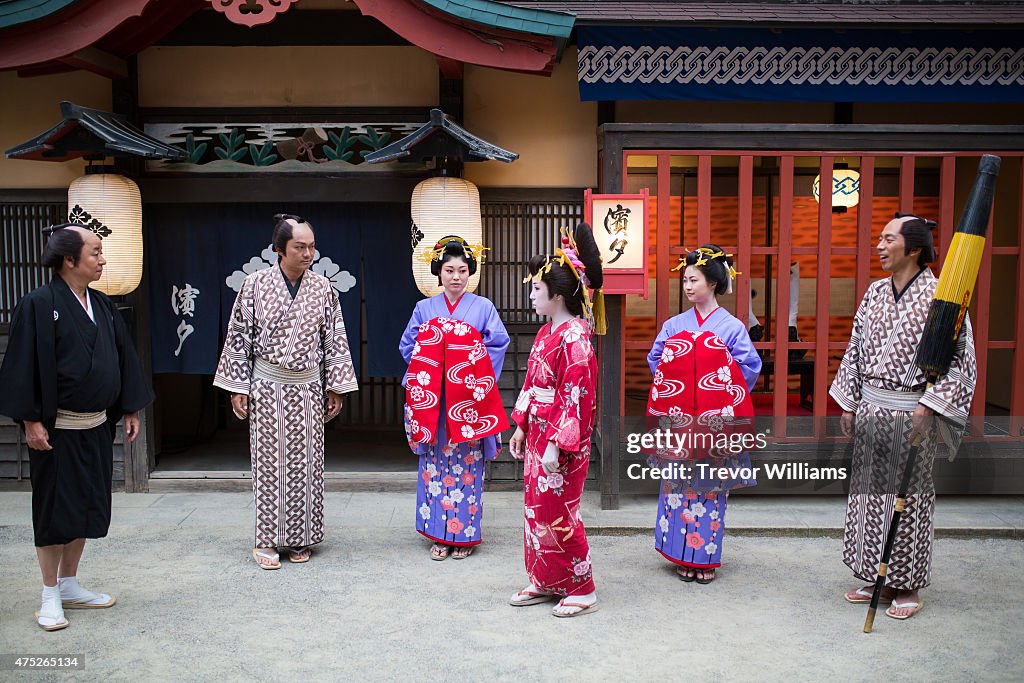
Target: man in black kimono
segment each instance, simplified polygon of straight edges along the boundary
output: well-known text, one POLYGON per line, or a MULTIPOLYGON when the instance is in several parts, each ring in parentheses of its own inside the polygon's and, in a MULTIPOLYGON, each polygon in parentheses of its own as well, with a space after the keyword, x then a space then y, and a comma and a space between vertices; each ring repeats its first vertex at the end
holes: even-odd
POLYGON ((106 536, 111 518, 112 444, 117 422, 124 416, 126 441, 134 441, 140 428, 137 412, 153 401, 153 393, 126 331, 123 320, 108 297, 88 286, 100 278, 105 262, 100 237, 82 226, 68 224, 52 228, 42 261, 55 272, 51 283, 27 294, 14 311, 7 351, 0 372, 0 412, 22 424, 30 454, 34 537, 43 580, 42 603, 36 619, 45 631, 67 628, 63 608, 104 608, 114 605, 116 597, 87 590, 75 578, 86 539, 106 536))

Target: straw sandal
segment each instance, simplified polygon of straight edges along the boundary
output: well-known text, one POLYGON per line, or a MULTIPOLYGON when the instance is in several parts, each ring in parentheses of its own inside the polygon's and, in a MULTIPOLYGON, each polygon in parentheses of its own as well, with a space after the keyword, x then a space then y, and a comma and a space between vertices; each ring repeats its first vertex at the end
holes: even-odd
MULTIPOLYGON (((873 586, 865 586, 848 592, 844 594, 844 599, 851 604, 870 604, 873 593, 873 586)), ((891 595, 886 595, 884 588, 879 601, 880 604, 889 604, 893 599, 891 595)))
POLYGON ((276 570, 281 568, 280 557, 277 551, 271 554, 253 547, 252 552, 253 558, 261 569, 266 570, 276 570), (261 558, 270 561, 267 563, 260 562, 261 558))
POLYGON ((923 603, 920 599, 914 600, 909 600, 905 602, 900 602, 894 599, 889 607, 885 612, 888 617, 898 620, 905 620, 917 614, 923 607, 923 603), (909 614, 901 615, 895 614, 891 611, 895 609, 913 609, 909 614))
POLYGON ((693 582, 696 578, 696 569, 677 565, 676 570, 679 580, 686 582, 693 582))
POLYGON ((523 589, 512 596, 509 602, 510 606, 518 607, 529 606, 551 601, 555 598, 555 594, 537 592, 527 589, 523 589))
POLYGON ((456 546, 451 553, 452 558, 458 560, 464 559, 470 556, 475 551, 475 546, 456 546))
POLYGON ((557 607, 552 609, 552 614, 557 617, 564 618, 569 618, 598 611, 599 607, 597 600, 591 604, 575 602, 568 602, 566 598, 562 598, 559 602, 557 607), (578 608, 575 612, 563 613, 556 611, 558 607, 563 607, 578 608))
POLYGON ((695 574, 695 580, 698 584, 705 585, 710 583, 716 579, 716 568, 698 568, 697 573, 703 573, 703 578, 695 574))
POLYGON ((305 563, 309 561, 312 554, 312 549, 308 547, 289 547, 287 551, 290 563, 305 563))

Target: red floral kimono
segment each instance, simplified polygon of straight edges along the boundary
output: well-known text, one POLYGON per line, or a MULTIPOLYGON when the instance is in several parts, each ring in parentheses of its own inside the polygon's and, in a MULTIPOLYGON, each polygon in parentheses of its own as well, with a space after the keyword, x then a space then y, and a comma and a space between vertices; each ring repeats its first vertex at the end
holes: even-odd
POLYGON ((574 318, 552 330, 550 322, 541 328, 532 347, 525 382, 512 415, 513 421, 526 432, 524 463, 525 513, 524 545, 526 569, 534 587, 562 596, 587 594, 594 591, 589 547, 579 509, 590 457, 590 444, 596 409, 597 362, 590 340, 591 328, 587 322, 574 318), (559 468, 548 475, 540 464, 549 440, 559 447, 559 468))

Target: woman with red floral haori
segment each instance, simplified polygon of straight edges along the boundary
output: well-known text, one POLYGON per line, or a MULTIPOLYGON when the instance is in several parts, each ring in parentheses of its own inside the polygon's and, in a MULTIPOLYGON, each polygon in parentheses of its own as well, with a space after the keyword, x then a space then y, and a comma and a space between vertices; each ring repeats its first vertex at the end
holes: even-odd
POLYGON ((663 449, 656 454, 655 461, 683 460, 687 469, 686 478, 663 481, 660 492, 654 548, 676 566, 678 577, 685 582, 711 583, 721 562, 728 491, 757 483, 752 477, 720 478, 723 468, 750 468, 749 453, 735 444, 748 443, 752 432, 753 410, 749 394, 760 375, 761 361, 742 322, 718 305, 717 296, 731 291, 736 274, 731 257, 714 244, 707 244, 683 257, 676 269, 683 268, 683 290, 693 307, 665 322, 647 358, 654 377, 648 405, 648 421, 682 434, 675 449, 663 449), (714 467, 714 474, 706 474, 712 467, 698 467, 701 462, 714 467), (722 447, 731 441, 733 448, 722 447))
POLYGON ((581 222, 573 236, 566 233, 554 257, 534 256, 529 263, 530 298, 537 314, 551 319, 537 333, 529 358, 525 382, 511 417, 518 427, 509 444, 513 458, 524 458, 525 519, 524 544, 526 569, 531 583, 509 599, 512 606, 526 606, 560 599, 551 612, 558 617, 571 617, 597 610, 597 597, 592 575, 590 552, 579 510, 589 461, 596 408, 597 362, 590 338, 594 328, 603 335, 603 297, 598 290, 594 306, 587 287, 599 290, 603 279, 600 256, 590 226, 581 222))
POLYGON ((417 531, 433 541, 430 552, 433 560, 467 558, 481 542, 482 499, 485 461, 493 459, 500 450, 500 433, 510 426, 496 385, 510 339, 492 302, 465 290, 482 259, 484 247, 474 247, 455 235, 443 238, 424 256, 430 260, 432 274, 437 275, 444 292, 417 303, 398 347, 409 368, 403 383, 406 388, 404 422, 410 447, 420 458, 415 518, 417 531))

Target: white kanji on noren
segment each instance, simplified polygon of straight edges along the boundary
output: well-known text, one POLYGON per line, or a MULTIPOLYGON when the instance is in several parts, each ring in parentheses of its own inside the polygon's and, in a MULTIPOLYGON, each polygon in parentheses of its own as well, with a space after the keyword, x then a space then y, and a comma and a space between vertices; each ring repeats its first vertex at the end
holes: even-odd
POLYGON ((171 307, 174 313, 182 318, 176 330, 179 343, 174 353, 175 358, 179 356, 185 340, 195 331, 195 327, 185 322, 185 317, 194 317, 197 297, 201 292, 186 282, 180 289, 177 285, 172 285, 171 307))

